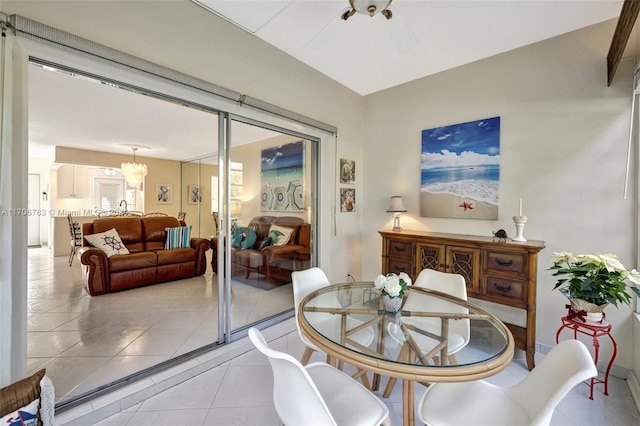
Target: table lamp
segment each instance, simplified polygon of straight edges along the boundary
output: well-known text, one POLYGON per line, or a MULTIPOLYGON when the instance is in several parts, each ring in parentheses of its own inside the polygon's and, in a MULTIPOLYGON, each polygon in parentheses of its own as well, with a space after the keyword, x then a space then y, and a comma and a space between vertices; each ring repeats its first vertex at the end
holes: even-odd
POLYGON ((390 206, 387 212, 390 213, 394 213, 393 231, 398 232, 402 230, 400 226, 400 213, 408 210, 403 206, 402 196, 392 196, 390 202, 390 206))

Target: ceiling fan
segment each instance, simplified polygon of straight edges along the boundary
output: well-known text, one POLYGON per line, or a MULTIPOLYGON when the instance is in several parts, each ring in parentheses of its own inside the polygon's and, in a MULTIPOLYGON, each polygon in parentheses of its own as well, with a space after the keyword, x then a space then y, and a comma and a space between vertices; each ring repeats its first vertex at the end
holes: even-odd
POLYGON ((399 53, 404 53, 417 46, 418 41, 415 35, 403 19, 399 17, 395 19, 390 19, 395 16, 390 7, 393 0, 349 0, 350 7, 346 8, 339 12, 340 19, 333 18, 312 38, 307 42, 306 47, 313 49, 318 49, 324 45, 339 29, 340 25, 356 14, 367 15, 372 18, 377 15, 385 18, 388 23, 386 27, 392 41, 399 53))
POLYGON ((372 17, 379 12, 388 20, 392 18, 393 14, 388 8, 392 1, 393 0, 349 0, 352 9, 346 11, 341 15, 341 19, 345 20, 345 21, 356 13, 367 14, 372 17))

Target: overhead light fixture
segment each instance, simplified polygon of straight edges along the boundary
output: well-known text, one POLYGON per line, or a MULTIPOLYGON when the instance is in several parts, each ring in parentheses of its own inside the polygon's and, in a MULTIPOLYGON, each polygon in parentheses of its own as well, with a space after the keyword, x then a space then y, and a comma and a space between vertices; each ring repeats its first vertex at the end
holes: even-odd
POLYGON ((139 147, 130 147, 133 151, 133 162, 127 162, 121 164, 121 172, 124 176, 129 186, 139 188, 144 179, 147 174, 147 167, 145 163, 136 163, 136 152, 139 147))
POLYGON ((390 202, 390 206, 387 212, 390 213, 394 213, 393 231, 398 232, 403 230, 400 226, 400 212, 407 212, 407 209, 404 207, 402 197, 400 196, 392 196, 390 202))
POLYGON ((392 1, 393 0, 349 0, 351 7, 351 9, 344 12, 341 17, 345 21, 356 13, 367 14, 372 17, 379 12, 388 20, 392 18, 393 14, 388 8, 392 1))

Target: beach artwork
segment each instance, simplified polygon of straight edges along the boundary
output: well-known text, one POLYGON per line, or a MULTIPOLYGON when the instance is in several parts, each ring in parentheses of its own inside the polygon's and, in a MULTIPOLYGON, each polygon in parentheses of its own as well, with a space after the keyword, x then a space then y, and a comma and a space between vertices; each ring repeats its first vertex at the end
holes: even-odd
POLYGON ((422 217, 463 218, 474 219, 498 219, 500 163, 500 116, 480 120, 423 130, 422 135, 420 213, 422 217))
POLYGON ((299 141, 261 150, 261 211, 304 211, 304 188, 303 184, 304 174, 304 141, 299 141))

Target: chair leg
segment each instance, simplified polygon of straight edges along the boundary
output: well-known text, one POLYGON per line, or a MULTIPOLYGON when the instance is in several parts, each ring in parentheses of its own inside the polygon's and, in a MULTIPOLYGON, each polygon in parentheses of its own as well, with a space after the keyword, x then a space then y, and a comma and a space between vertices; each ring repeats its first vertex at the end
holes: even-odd
POLYGON ((455 354, 452 354, 448 356, 450 366, 451 365, 457 365, 457 360, 455 354))
POLYGON ((306 347, 300 362, 301 362, 302 365, 306 365, 309 361, 314 351, 314 350, 309 347, 306 347))

